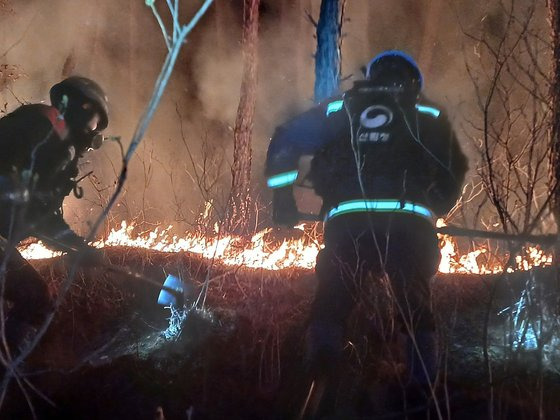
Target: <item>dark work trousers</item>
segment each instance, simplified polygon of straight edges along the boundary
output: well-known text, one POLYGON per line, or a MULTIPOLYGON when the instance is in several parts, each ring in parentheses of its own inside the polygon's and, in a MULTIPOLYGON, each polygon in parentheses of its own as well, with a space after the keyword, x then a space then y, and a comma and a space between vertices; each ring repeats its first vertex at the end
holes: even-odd
MULTIPOLYGON (((17 250, 12 250, 9 255, 5 276, 4 291, 4 297, 12 307, 7 314, 6 329, 6 337, 11 347, 13 348, 19 345, 22 337, 26 332, 24 329, 29 326, 39 326, 51 310, 52 306, 48 288, 44 280, 40 275, 21 255, 17 250)), ((0 261, 4 260, 5 254, 0 251, 0 261)))
POLYGON ((434 320, 431 312, 430 291, 430 281, 436 272, 440 259, 440 254, 435 230, 431 222, 416 215, 397 213, 353 213, 338 216, 328 221, 325 226, 324 245, 317 258, 316 271, 318 286, 311 312, 308 339, 308 357, 312 359, 328 353, 335 358, 341 353, 346 331, 346 323, 358 300, 362 297, 368 281, 385 276, 389 291, 380 291, 382 299, 393 299, 394 312, 404 334, 434 335, 434 320))

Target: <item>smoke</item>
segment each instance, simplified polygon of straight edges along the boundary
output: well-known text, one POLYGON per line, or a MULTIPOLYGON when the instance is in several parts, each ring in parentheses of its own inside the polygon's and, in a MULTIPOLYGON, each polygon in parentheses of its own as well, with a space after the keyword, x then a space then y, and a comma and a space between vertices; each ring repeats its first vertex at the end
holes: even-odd
MULTIPOLYGON (((227 190, 233 138, 232 130, 238 105, 242 60, 240 46, 243 2, 236 0, 216 0, 209 12, 188 39, 167 91, 145 140, 130 168, 127 190, 114 214, 116 220, 122 217, 156 223, 192 222, 211 192, 201 188, 200 172, 206 168, 209 178, 218 180, 214 190, 227 190)), ((12 1, 13 13, 0 13, 0 64, 16 65, 25 74, 0 92, 0 99, 11 111, 21 102, 48 102, 49 87, 68 75, 79 74, 96 80, 107 92, 111 108, 111 119, 107 134, 122 136, 125 148, 151 92, 166 52, 160 29, 143 0, 96 0, 12 1)), ((346 3, 342 52, 344 90, 361 75, 360 68, 379 52, 389 48, 403 49, 417 58, 424 72, 427 95, 442 103, 456 120, 460 120, 464 105, 474 103, 473 88, 465 69, 465 37, 458 24, 458 15, 467 30, 483 29, 482 19, 492 7, 493 2, 405 0, 387 2, 380 0, 353 0, 346 3)), ((269 139, 277 125, 312 105, 314 70, 315 29, 305 14, 318 18, 320 0, 275 1, 265 0, 262 5, 259 47, 259 86, 253 145, 254 185, 264 192, 263 163, 269 139)), ((87 156, 82 171, 95 170, 95 180, 85 182, 86 200, 66 200, 66 219, 77 228, 96 215, 111 191, 120 165, 119 145, 112 143, 87 156)), ((197 3, 184 1, 184 20, 197 3)), ((156 2, 165 16, 164 2, 156 2)))
MULTIPOLYGON (((51 86, 65 77, 75 74, 93 78, 105 89, 110 102, 110 125, 106 134, 121 136, 125 148, 131 138, 138 120, 148 100, 166 53, 161 31, 149 10, 138 0, 116 2, 104 0, 98 2, 53 0, 48 2, 31 0, 14 4, 13 13, 0 16, 2 36, 0 54, 6 51, 1 62, 16 65, 25 75, 0 92, 1 98, 9 111, 19 106, 20 102, 49 102, 48 93, 51 86)), ((188 63, 183 59, 179 64, 162 103, 146 137, 146 142, 131 165, 127 191, 116 211, 115 217, 140 217, 152 222, 172 219, 168 213, 170 197, 176 197, 179 201, 194 195, 192 184, 185 173, 186 152, 184 148, 178 114, 182 116, 187 140, 196 149, 205 123, 193 117, 193 109, 199 110, 187 67, 188 63), (176 194, 172 191, 170 178, 173 171, 177 184, 176 194)), ((99 151, 88 154, 82 163, 82 171, 95 170, 95 185, 85 180, 86 199, 79 201, 70 199, 65 202, 66 218, 73 224, 89 220, 97 213, 109 194, 120 166, 120 151, 116 144, 107 144, 99 151)), ((198 206, 190 201, 185 207, 185 214, 198 206)), ((187 55, 195 49, 187 46, 183 54, 187 55)))

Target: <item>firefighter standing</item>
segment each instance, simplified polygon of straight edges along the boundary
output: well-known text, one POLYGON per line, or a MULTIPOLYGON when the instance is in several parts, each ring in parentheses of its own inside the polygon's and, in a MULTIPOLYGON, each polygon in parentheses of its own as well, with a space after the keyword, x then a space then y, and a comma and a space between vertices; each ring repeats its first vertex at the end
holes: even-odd
POLYGON ((434 380, 436 369, 436 347, 434 322, 430 307, 429 282, 437 270, 440 256, 434 222, 437 217, 445 215, 454 205, 459 196, 467 167, 467 161, 461 150, 450 123, 441 108, 427 102, 419 96, 423 82, 421 72, 413 59, 402 51, 391 50, 378 55, 368 64, 365 80, 356 82, 350 90, 309 110, 277 128, 269 146, 266 170, 268 186, 273 189, 273 219, 278 224, 292 226, 298 221, 298 212, 291 187, 298 177, 298 159, 304 155, 313 155, 308 178, 323 201, 322 214, 325 220, 324 245, 317 258, 316 267, 318 286, 311 312, 308 334, 308 356, 314 369, 333 371, 341 355, 345 334, 345 324, 361 291, 361 283, 367 273, 388 278, 402 330, 408 337, 408 383, 427 384, 434 380))
POLYGON ((6 261, 6 271, 1 277, 4 281, 4 298, 13 304, 7 316, 5 330, 6 338, 12 354, 19 351, 22 344, 42 321, 51 309, 51 302, 47 286, 41 277, 14 247, 20 241, 31 236, 39 237, 53 248, 65 251, 72 249, 82 252, 82 260, 92 262, 101 260, 100 253, 86 244, 84 239, 73 232, 63 218, 62 205, 64 198, 73 191, 77 197, 81 197, 81 189, 77 184, 79 159, 89 150, 99 148, 103 139, 101 133, 108 124, 108 105, 106 95, 96 82, 86 78, 74 76, 66 79, 52 87, 50 91, 51 105, 39 104, 23 105, 0 120, 0 227, 0 262, 6 261))

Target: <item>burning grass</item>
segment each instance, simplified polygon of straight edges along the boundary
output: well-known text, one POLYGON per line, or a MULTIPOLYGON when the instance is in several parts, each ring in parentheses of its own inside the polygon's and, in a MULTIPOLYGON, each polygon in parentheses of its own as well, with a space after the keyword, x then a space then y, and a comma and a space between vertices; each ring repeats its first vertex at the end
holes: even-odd
MULTIPOLYGON (((181 236, 171 234, 173 227, 159 228, 142 231, 133 225, 122 221, 119 228, 112 228, 107 237, 92 244, 98 248, 111 247, 125 247, 146 249, 168 253, 187 252, 227 266, 271 270, 279 270, 293 268, 312 269, 321 246, 322 238, 321 224, 299 224, 295 229, 278 231, 271 228, 264 229, 254 234, 250 239, 233 235, 221 235, 217 226, 213 235, 208 235, 202 232, 186 233, 181 236)), ((470 242, 460 248, 454 238, 448 235, 440 235, 441 262, 439 266, 439 273, 478 274, 492 274, 522 270, 527 271, 534 267, 543 267, 552 265, 552 255, 537 247, 531 246, 521 248, 511 261, 510 252, 497 247, 497 244, 470 242)), ((61 254, 49 250, 41 242, 29 241, 18 248, 26 259, 41 259, 54 257, 61 254)), ((444 225, 440 220, 439 225, 444 225)))

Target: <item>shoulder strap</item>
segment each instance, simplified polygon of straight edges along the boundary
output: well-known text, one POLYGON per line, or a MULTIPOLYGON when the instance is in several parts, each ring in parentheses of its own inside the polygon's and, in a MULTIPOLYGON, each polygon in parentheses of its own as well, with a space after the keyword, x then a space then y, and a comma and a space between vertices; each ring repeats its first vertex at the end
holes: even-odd
POLYGON ((63 141, 68 135, 69 130, 62 114, 54 107, 50 106, 41 109, 43 114, 50 122, 54 130, 63 141))

